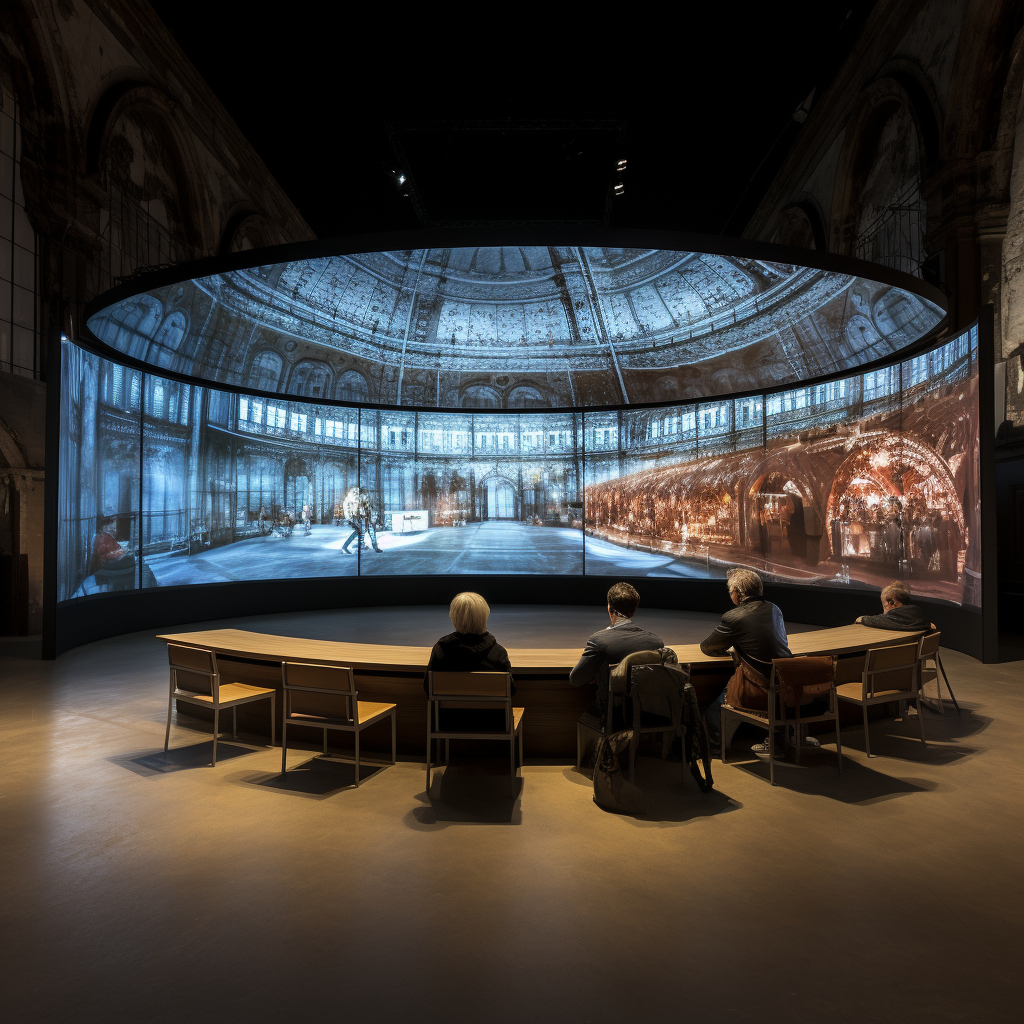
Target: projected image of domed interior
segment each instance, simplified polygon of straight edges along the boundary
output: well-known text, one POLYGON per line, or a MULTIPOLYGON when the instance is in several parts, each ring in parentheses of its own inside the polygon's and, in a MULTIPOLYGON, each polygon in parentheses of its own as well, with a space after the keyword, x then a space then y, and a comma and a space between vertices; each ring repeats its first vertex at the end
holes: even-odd
POLYGON ((977 327, 935 348, 872 370, 784 390, 633 409, 455 411, 358 408, 196 386, 106 359, 73 344, 63 345, 58 564, 61 600, 142 588, 314 577, 544 574, 682 578, 722 578, 730 566, 754 567, 769 581, 838 588, 877 587, 902 578, 916 595, 979 607, 981 559, 977 327))
POLYGON ((765 260, 700 252, 602 247, 508 246, 416 249, 311 258, 229 271, 150 288, 97 310, 87 322, 93 334, 110 348, 159 368, 208 381, 310 399, 455 409, 536 409, 653 403, 774 387, 847 370, 896 354, 931 332, 946 315, 940 306, 913 290, 849 274, 765 260))

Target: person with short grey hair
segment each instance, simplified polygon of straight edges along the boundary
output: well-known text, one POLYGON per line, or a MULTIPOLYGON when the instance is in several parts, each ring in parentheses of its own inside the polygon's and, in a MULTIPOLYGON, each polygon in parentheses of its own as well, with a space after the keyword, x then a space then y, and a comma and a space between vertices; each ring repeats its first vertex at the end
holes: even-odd
MULTIPOLYGON (((747 676, 766 685, 772 672, 772 659, 792 657, 781 611, 776 605, 763 599, 763 584, 759 575, 751 569, 733 568, 727 574, 727 587, 734 607, 725 612, 716 628, 700 645, 702 653, 718 657, 734 650, 738 659, 737 674, 745 672, 747 676)), ((712 702, 705 715, 712 749, 721 748, 721 709, 728 691, 724 689, 718 698, 712 702)))
POLYGON ((912 595, 906 583, 902 581, 894 581, 881 590, 880 597, 883 610, 882 614, 859 616, 855 621, 868 627, 909 632, 919 630, 927 632, 935 630, 935 625, 928 620, 918 606, 912 603, 912 595))

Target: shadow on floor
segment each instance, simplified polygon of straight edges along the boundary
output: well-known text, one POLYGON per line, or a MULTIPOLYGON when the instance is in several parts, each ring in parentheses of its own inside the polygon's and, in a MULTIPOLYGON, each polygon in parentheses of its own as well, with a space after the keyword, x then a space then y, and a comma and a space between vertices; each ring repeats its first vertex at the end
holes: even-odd
MULTIPOLYGON (((259 772, 235 776, 232 781, 313 799, 325 799, 344 789, 354 788, 356 780, 354 763, 331 757, 316 756, 297 765, 290 765, 287 773, 273 772, 259 772)), ((361 763, 359 777, 360 786, 383 770, 383 766, 361 763)))
MULTIPOLYGON (((637 758, 633 797, 636 801, 636 811, 615 816, 640 826, 657 825, 681 825, 696 819, 709 817, 742 808, 741 804, 716 789, 703 794, 687 768, 683 777, 684 768, 681 762, 641 756, 637 758)), ((564 777, 574 784, 593 789, 593 775, 568 767, 563 773, 564 777)), ((711 766, 713 777, 715 763, 711 766)))
MULTIPOLYGON (((834 752, 826 749, 816 754, 801 756, 802 767, 777 762, 775 775, 776 787, 809 795, 823 796, 841 803, 867 805, 914 793, 932 791, 938 788, 938 783, 928 780, 916 780, 896 778, 844 757, 842 775, 836 771, 834 752)), ((755 759, 730 765, 769 784, 769 768, 767 760, 755 759)))
POLYGON ((472 762, 448 766, 433 773, 430 790, 419 798, 428 801, 428 806, 413 809, 406 818, 410 827, 456 824, 484 823, 489 824, 522 824, 521 800, 524 784, 523 777, 510 777, 506 765, 484 762, 472 762))
MULTIPOLYGON (((116 764, 144 777, 167 774, 179 771, 211 766, 212 750, 212 741, 205 741, 187 746, 152 752, 108 758, 111 763, 116 764)), ((218 764, 249 754, 257 752, 260 748, 242 746, 232 742, 223 740, 218 742, 217 752, 218 764)))
MULTIPOLYGON (((925 730, 927 739, 945 742, 978 734, 988 728, 994 719, 976 713, 968 706, 961 702, 961 714, 957 714, 955 708, 947 701, 944 715, 940 715, 930 708, 927 709, 925 719, 925 730)), ((912 724, 916 727, 916 721, 912 724)))

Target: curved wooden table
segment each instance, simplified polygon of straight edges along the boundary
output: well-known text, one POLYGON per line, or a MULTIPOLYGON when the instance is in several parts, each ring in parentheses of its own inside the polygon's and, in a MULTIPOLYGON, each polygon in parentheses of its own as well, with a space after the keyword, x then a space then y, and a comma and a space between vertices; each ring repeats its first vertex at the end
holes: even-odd
MULTIPOLYGON (((280 687, 282 661, 299 661, 352 666, 361 699, 397 704, 397 745, 403 754, 423 757, 426 701, 422 685, 431 647, 376 645, 290 637, 233 629, 210 630, 159 635, 157 639, 207 649, 217 653, 223 681, 280 687)), ((526 756, 575 760, 577 718, 593 699, 593 686, 571 687, 567 677, 582 653, 582 648, 508 648, 517 688, 516 705, 525 707, 524 738, 526 756)), ((875 647, 890 646, 918 638, 919 633, 885 631, 856 624, 789 635, 789 645, 795 655, 824 655, 854 653, 875 647)), ((704 655, 697 644, 671 645, 681 663, 691 665, 691 675, 700 699, 712 698, 732 669, 731 658, 704 655)), ((267 731, 263 705, 250 705, 238 708, 241 728, 258 733, 267 731)), ((318 743, 322 733, 311 729, 297 736, 318 743)), ((368 731, 365 740, 368 750, 376 749, 373 731, 368 731)), ((379 750, 390 750, 390 734, 385 738, 382 731, 379 750)), ((194 714, 196 709, 183 705, 180 712, 194 714)))

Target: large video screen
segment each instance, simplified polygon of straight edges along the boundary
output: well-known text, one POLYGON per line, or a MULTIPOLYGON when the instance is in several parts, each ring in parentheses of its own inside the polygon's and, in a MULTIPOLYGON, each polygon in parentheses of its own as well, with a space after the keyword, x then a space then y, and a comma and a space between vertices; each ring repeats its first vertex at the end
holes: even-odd
POLYGON ((589 411, 405 411, 322 404, 228 392, 173 381, 101 358, 70 343, 64 345, 60 483, 59 600, 133 589, 249 580, 370 575, 541 574, 720 579, 731 566, 752 566, 772 582, 872 589, 902 578, 916 594, 961 604, 980 605, 980 545, 977 333, 974 329, 926 354, 870 372, 796 389, 682 404, 589 411))

